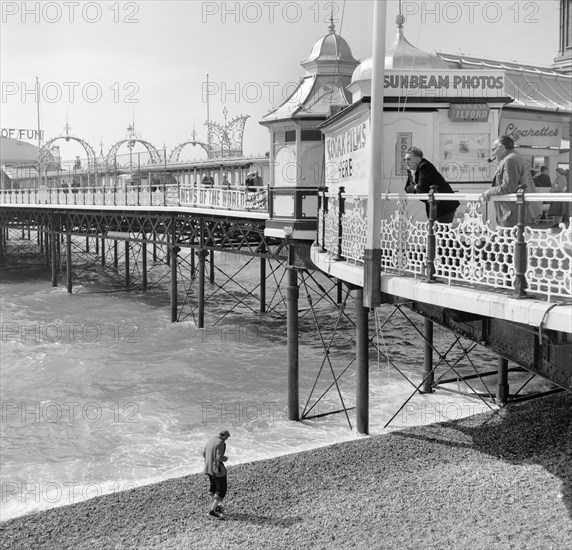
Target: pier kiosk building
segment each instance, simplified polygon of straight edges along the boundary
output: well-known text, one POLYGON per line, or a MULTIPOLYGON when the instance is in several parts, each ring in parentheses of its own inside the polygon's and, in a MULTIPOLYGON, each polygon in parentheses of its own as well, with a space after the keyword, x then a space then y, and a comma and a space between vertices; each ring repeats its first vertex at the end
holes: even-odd
POLYGON ((284 238, 286 230, 291 238, 312 241, 315 236, 317 205, 317 188, 323 185, 324 161, 323 134, 318 127, 332 114, 348 106, 352 102, 348 89, 353 73, 359 63, 354 57, 345 39, 336 33, 334 25, 331 21, 328 33, 316 42, 309 56, 300 63, 306 71, 298 86, 287 100, 277 108, 264 116, 260 123, 269 129, 271 146, 270 158, 271 209, 266 231, 266 235, 284 238))
MULTIPOLYGON (((490 63, 460 64, 450 57, 423 52, 408 42, 403 33, 404 18, 397 16, 398 34, 385 57, 381 235, 381 275, 374 287, 375 303, 403 304, 425 317, 425 355, 424 375, 418 391, 434 392, 433 323, 437 323, 498 352, 496 400, 502 404, 509 400, 508 359, 564 387, 572 389, 572 307, 569 303, 571 282, 568 219, 553 233, 546 227, 526 229, 526 201, 539 202, 543 195, 520 192, 522 219, 518 228, 495 228, 492 204, 481 206, 477 197, 490 186, 497 165, 488 161, 494 139, 503 132, 512 133, 521 151, 533 162, 537 156, 553 166, 566 163, 568 152, 562 133, 568 133, 572 106, 565 90, 571 87, 572 77, 558 73, 490 63), (426 215, 423 199, 435 207, 436 196, 404 196, 407 172, 402 157, 409 146, 418 146, 451 184, 462 204, 453 224, 436 224, 434 214, 426 215)), ((272 134, 271 195, 283 187, 292 196, 292 183, 280 175, 281 163, 298 163, 295 187, 303 191, 312 179, 312 163, 303 161, 308 146, 300 141, 302 128, 322 130, 324 141, 312 145, 312 161, 323 151, 323 178, 317 182, 325 188, 320 194, 317 234, 312 235, 311 223, 302 227, 291 197, 286 208, 270 210, 266 230, 287 240, 316 239, 310 256, 316 267, 353 290, 356 304, 357 418, 359 432, 368 432, 368 403, 369 307, 364 307, 367 214, 372 62, 370 58, 355 67, 347 87, 352 101, 321 112, 310 93, 312 80, 307 75, 300 87, 305 93, 292 98, 260 122, 268 126, 272 134)), ((296 341, 297 283, 295 272, 298 258, 291 258, 289 282, 289 341, 296 341)), ((291 347, 289 362, 289 411, 297 411, 297 348, 291 347)), ((327 37, 318 42, 313 52, 326 43, 327 37)))

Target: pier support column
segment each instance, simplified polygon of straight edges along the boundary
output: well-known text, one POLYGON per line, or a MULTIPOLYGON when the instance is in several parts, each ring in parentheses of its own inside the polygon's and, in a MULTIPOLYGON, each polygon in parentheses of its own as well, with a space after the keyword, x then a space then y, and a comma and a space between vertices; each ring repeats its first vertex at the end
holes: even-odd
POLYGON ((260 259, 260 295, 259 293, 260 304, 259 313, 266 313, 266 258, 262 257, 260 259))
POLYGON ((508 360, 503 357, 499 356, 498 359, 498 378, 497 393, 496 400, 499 405, 506 405, 508 401, 509 395, 508 370, 508 360))
POLYGON ((113 250, 114 255, 113 258, 113 265, 116 270, 118 267, 118 240, 116 239, 114 239, 113 250))
POLYGON ((50 238, 48 228, 47 226, 44 226, 43 234, 44 236, 45 250, 45 263, 48 268, 50 265, 50 238))
POLYGON ((424 319, 424 334, 426 339, 424 343, 424 363, 422 393, 433 393, 434 375, 432 371, 433 367, 433 333, 434 325, 432 321, 428 319, 424 319))
POLYGON ((144 239, 141 244, 142 248, 141 250, 142 256, 142 285, 143 291, 147 291, 148 287, 147 266, 147 246, 146 235, 144 235, 144 239))
POLYGON ((89 236, 86 236, 85 245, 85 252, 88 253, 90 252, 90 247, 89 236))
POLYGON ((172 246, 171 265, 171 293, 170 297, 171 301, 171 323, 177 322, 178 312, 177 287, 178 254, 180 250, 180 248, 176 246, 172 246))
POLYGON ((364 292, 362 288, 356 288, 355 293, 356 331, 356 361, 357 365, 356 378, 356 425, 358 433, 369 434, 369 327, 368 323, 369 309, 363 306, 363 298, 364 292))
POLYGON ((106 248, 105 239, 103 236, 101 239, 101 265, 104 266, 106 265, 106 248))
POLYGON ((124 261, 125 265, 125 286, 129 288, 130 282, 130 243, 126 239, 125 244, 125 257, 124 261))
POLYGON ((288 416, 289 420, 299 421, 299 355, 298 304, 299 294, 297 270, 293 267, 288 267, 288 285, 286 289, 287 311, 287 332, 288 354, 288 416))
POLYGON ((337 292, 336 302, 338 305, 342 304, 343 300, 343 281, 341 280, 337 280, 336 284, 336 288, 337 292))
POLYGON ((6 248, 5 237, 5 232, 3 227, 1 228, 0 229, 0 262, 4 265, 6 248))
POLYGON ((70 295, 72 292, 72 241, 71 236, 68 232, 66 235, 66 269, 67 287, 67 291, 70 295))
POLYGON ((215 280, 215 276, 214 255, 214 251, 210 249, 209 254, 209 282, 214 285, 215 280))
POLYGON ((51 262, 52 284, 53 288, 58 286, 58 273, 57 242, 56 244, 57 239, 57 235, 56 231, 51 231, 51 244, 50 242, 51 249, 51 262))
POLYGON ((205 260, 208 253, 207 251, 202 249, 198 251, 198 328, 204 328, 204 321, 205 299, 205 260))
POLYGON ((99 255, 100 249, 99 243, 99 239, 96 235, 95 240, 95 252, 96 256, 99 255))
MULTIPOLYGON (((58 260, 58 263, 61 256, 61 242, 63 242, 61 238, 60 237, 60 233, 56 233, 54 240, 54 241, 56 245, 56 252, 58 260)), ((63 232, 61 235, 62 239, 64 237, 63 232)))
POLYGON ((194 278, 196 275, 195 254, 195 251, 192 247, 191 249, 190 260, 190 264, 191 278, 194 278))

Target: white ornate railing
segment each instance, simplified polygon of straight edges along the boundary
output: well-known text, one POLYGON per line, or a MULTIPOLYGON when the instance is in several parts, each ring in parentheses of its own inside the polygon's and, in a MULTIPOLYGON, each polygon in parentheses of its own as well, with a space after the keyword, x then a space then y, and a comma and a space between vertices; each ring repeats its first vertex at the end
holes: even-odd
MULTIPOLYGON (((572 296, 572 228, 569 220, 551 219, 550 223, 518 224, 514 227, 496 227, 484 218, 479 194, 438 194, 442 200, 456 199, 462 202, 453 223, 442 223, 427 221, 415 221, 410 213, 412 205, 419 212, 418 200, 434 200, 428 195, 387 194, 383 197, 388 202, 383 211, 392 213, 381 221, 381 266, 384 271, 443 281, 449 284, 483 285, 501 289, 512 290, 523 296, 526 290, 546 296, 548 300, 572 296), (553 221, 568 222, 558 224, 553 221)), ((366 244, 367 211, 364 197, 325 194, 320 204, 325 205, 319 217, 318 244, 335 259, 363 264, 366 244)), ((526 220, 527 204, 535 202, 572 203, 571 193, 527 195, 520 193, 492 199, 518 203, 522 213, 522 220, 526 220)))
POLYGON ((194 207, 243 211, 268 212, 268 188, 259 188, 255 191, 248 191, 242 188, 238 189, 233 188, 180 186, 176 185, 167 185, 150 188, 129 187, 125 189, 120 189, 96 187, 84 187, 72 189, 66 188, 48 188, 16 190, 1 190, 0 195, 0 202, 4 204, 39 204, 97 206, 174 206, 194 207))

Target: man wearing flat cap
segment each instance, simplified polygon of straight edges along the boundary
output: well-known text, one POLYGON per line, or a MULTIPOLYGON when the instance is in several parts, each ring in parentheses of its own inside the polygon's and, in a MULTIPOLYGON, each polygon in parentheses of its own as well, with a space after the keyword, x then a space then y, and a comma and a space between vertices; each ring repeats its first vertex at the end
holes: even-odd
POLYGON ((219 434, 208 441, 203 452, 203 456, 205 460, 204 467, 204 472, 209 478, 210 483, 209 494, 214 500, 208 513, 209 516, 218 519, 223 519, 222 508, 222 503, 227 491, 227 470, 224 464, 229 458, 225 456, 226 448, 226 441, 230 436, 229 430, 222 430, 219 434))

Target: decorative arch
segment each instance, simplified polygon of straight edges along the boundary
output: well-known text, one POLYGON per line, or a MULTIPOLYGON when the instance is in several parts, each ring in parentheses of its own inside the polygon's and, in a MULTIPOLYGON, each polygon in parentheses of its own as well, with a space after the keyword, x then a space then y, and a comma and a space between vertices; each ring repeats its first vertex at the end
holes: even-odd
POLYGON ((53 167, 58 168, 59 164, 54 158, 52 151, 55 142, 62 139, 68 142, 71 140, 78 142, 82 146, 86 153, 88 161, 88 167, 92 167, 95 165, 96 155, 94 150, 89 143, 82 139, 74 136, 67 135, 53 138, 45 143, 40 150, 40 156, 42 164, 48 169, 54 165, 53 167))
POLYGON ((114 144, 109 151, 106 160, 108 167, 116 167, 116 162, 117 152, 123 144, 127 144, 128 148, 132 149, 136 143, 141 143, 147 150, 150 156, 150 161, 146 164, 160 164, 163 160, 160 152, 150 143, 140 139, 133 138, 131 139, 124 139, 114 144))
POLYGON ((228 124, 226 121, 226 107, 225 110, 225 125, 214 122, 207 122, 209 148, 211 152, 211 158, 235 158, 243 156, 243 147, 244 127, 250 115, 241 115, 232 119, 228 124))
POLYGON ((210 150, 208 144, 198 141, 193 140, 191 141, 187 141, 180 144, 176 147, 173 150, 170 154, 169 159, 170 162, 179 162, 179 158, 183 148, 188 145, 198 146, 203 148, 207 154, 207 158, 211 157, 210 150))

